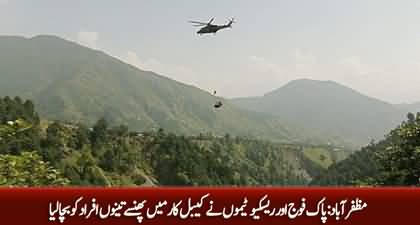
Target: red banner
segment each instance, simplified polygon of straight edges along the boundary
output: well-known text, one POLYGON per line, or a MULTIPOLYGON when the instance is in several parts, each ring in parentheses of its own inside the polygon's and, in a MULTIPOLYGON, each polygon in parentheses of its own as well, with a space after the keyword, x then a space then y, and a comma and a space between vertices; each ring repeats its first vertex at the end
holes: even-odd
POLYGON ((0 189, 0 204, 1 224, 65 224, 69 225, 76 224, 134 224, 242 224, 346 224, 419 224, 420 218, 420 188, 261 188, 63 188, 30 188, 8 189, 0 189))

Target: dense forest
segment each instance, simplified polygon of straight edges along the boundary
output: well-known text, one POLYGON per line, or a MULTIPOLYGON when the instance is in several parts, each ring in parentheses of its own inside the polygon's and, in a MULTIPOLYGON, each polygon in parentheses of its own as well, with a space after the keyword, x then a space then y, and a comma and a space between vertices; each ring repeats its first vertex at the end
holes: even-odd
POLYGON ((203 134, 195 136, 181 136, 165 132, 162 128, 154 132, 130 132, 126 126, 109 127, 108 122, 104 119, 99 119, 93 127, 87 127, 82 124, 75 124, 57 121, 51 122, 41 121, 38 116, 31 101, 23 101, 18 97, 12 99, 6 96, 0 102, 0 184, 5 185, 98 185, 102 186, 121 185, 293 185, 306 184, 309 176, 296 164, 289 163, 290 153, 295 151, 285 146, 280 146, 264 141, 226 135, 221 137, 210 134, 203 134))
POLYGON ((385 140, 370 144, 341 161, 327 155, 317 155, 313 153, 325 151, 323 148, 281 144, 243 137, 217 136, 210 133, 193 136, 184 136, 166 132, 162 129, 149 132, 133 132, 123 125, 110 127, 105 119, 99 119, 92 127, 63 121, 45 121, 40 119, 31 100, 24 101, 18 97, 12 98, 0 98, 0 185, 19 185, 26 186, 49 185, 96 185, 100 186, 143 185, 309 185, 418 185, 420 172, 420 113, 408 115, 408 119, 390 133, 385 140), (315 161, 324 162, 318 165, 315 161), (325 163, 331 161, 331 165, 325 163))
POLYGON ((311 182, 314 185, 365 185, 374 186, 378 185, 393 186, 420 185, 420 113, 415 114, 409 113, 406 120, 388 134, 385 139, 377 142, 372 142, 367 146, 356 152, 346 159, 331 166, 326 171, 311 182))

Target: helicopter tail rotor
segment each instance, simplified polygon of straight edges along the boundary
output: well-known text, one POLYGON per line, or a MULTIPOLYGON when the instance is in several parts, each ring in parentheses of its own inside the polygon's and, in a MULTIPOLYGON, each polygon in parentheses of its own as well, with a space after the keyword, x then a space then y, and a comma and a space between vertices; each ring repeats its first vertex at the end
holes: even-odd
POLYGON ((230 21, 229 19, 228 26, 230 28, 232 28, 232 24, 236 22, 235 21, 233 17, 230 21))

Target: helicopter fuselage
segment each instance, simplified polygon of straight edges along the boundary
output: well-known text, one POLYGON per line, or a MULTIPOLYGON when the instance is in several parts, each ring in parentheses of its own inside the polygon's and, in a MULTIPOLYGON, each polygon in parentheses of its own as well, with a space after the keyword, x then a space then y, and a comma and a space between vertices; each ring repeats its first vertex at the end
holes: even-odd
POLYGON ((197 34, 198 34, 215 33, 220 30, 223 29, 230 27, 227 25, 208 25, 202 28, 198 31, 197 30, 197 34))

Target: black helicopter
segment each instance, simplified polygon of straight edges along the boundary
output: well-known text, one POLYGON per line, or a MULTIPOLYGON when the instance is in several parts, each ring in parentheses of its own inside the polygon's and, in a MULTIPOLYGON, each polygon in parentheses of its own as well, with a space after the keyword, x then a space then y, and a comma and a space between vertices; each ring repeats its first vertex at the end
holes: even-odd
POLYGON ((214 18, 213 18, 207 23, 195 21, 190 21, 188 22, 195 24, 192 26, 202 27, 201 29, 197 31, 197 34, 201 34, 199 35, 210 33, 216 34, 216 32, 222 29, 228 28, 232 28, 232 24, 234 23, 234 19, 232 18, 227 24, 223 25, 218 25, 210 24, 213 22, 214 18))

